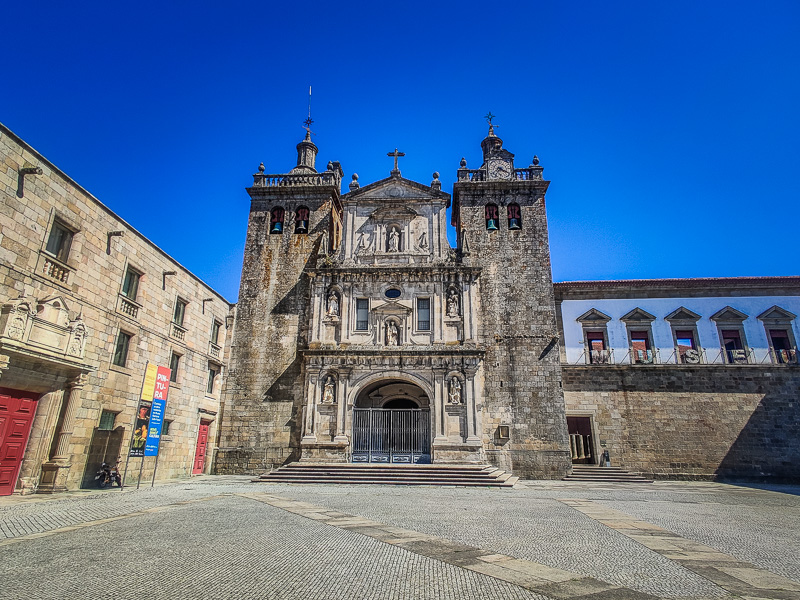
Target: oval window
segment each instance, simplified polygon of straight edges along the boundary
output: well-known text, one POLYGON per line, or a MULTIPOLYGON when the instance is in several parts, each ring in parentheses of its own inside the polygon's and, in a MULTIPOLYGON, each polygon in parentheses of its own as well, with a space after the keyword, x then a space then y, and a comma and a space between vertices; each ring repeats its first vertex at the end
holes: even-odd
POLYGON ((386 297, 391 299, 395 299, 401 296, 401 290, 395 288, 391 288, 385 291, 385 295, 386 297))

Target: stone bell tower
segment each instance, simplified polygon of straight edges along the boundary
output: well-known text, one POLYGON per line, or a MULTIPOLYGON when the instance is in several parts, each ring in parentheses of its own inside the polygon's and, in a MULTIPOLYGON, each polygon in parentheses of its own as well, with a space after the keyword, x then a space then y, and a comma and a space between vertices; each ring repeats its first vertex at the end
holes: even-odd
POLYGON ((323 173, 315 169, 317 150, 307 127, 306 138, 297 145, 297 165, 287 174, 268 175, 262 163, 254 177, 253 187, 247 188, 251 201, 239 297, 228 374, 223 394, 224 402, 220 442, 215 467, 217 473, 252 473, 299 457, 300 427, 302 416, 303 381, 298 350, 306 346, 310 296, 307 269, 316 265, 317 256, 335 252, 341 237, 341 214, 340 191, 342 171, 338 162, 330 162, 323 173))
POLYGON ((464 264, 480 268, 479 287, 480 315, 477 342, 486 349, 483 412, 484 439, 488 439, 486 455, 489 461, 520 476, 534 478, 559 478, 568 473, 571 466, 559 354, 545 207, 545 194, 550 182, 544 180, 537 156, 528 168, 515 168, 513 154, 503 148, 503 141, 496 136, 490 121, 489 133, 482 143, 483 163, 478 170, 468 170, 466 160, 462 159, 454 187, 452 221, 458 233, 458 248, 464 264))

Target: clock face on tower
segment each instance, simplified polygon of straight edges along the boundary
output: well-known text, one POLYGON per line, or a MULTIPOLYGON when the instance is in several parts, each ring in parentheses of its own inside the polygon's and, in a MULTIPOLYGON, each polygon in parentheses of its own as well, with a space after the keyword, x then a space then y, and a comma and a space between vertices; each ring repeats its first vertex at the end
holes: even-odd
POLYGON ((508 161, 502 160, 493 160, 487 162, 487 166, 488 178, 491 180, 507 180, 511 179, 511 165, 508 161))

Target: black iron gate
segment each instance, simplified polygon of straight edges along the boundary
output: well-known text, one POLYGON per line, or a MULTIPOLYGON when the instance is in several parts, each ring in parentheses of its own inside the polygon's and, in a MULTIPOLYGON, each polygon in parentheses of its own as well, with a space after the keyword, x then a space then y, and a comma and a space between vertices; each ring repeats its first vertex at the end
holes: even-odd
POLYGON ((430 412, 424 409, 391 409, 370 408, 353 410, 353 445, 352 462, 391 463, 430 463, 430 412))

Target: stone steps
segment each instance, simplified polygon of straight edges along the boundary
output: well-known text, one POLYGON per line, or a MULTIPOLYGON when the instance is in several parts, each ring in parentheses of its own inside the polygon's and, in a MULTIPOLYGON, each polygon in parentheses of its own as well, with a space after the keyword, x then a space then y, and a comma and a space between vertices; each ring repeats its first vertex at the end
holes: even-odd
POLYGON ((569 481, 575 481, 605 483, 607 482, 630 483, 651 483, 654 481, 629 472, 618 467, 602 467, 591 465, 573 465, 573 470, 572 474, 565 476, 562 480, 569 481))
POLYGON ((259 477, 253 482, 284 483, 364 484, 451 486, 478 487, 512 487, 519 479, 497 468, 486 465, 400 465, 343 463, 339 464, 325 464, 291 463, 259 477))

